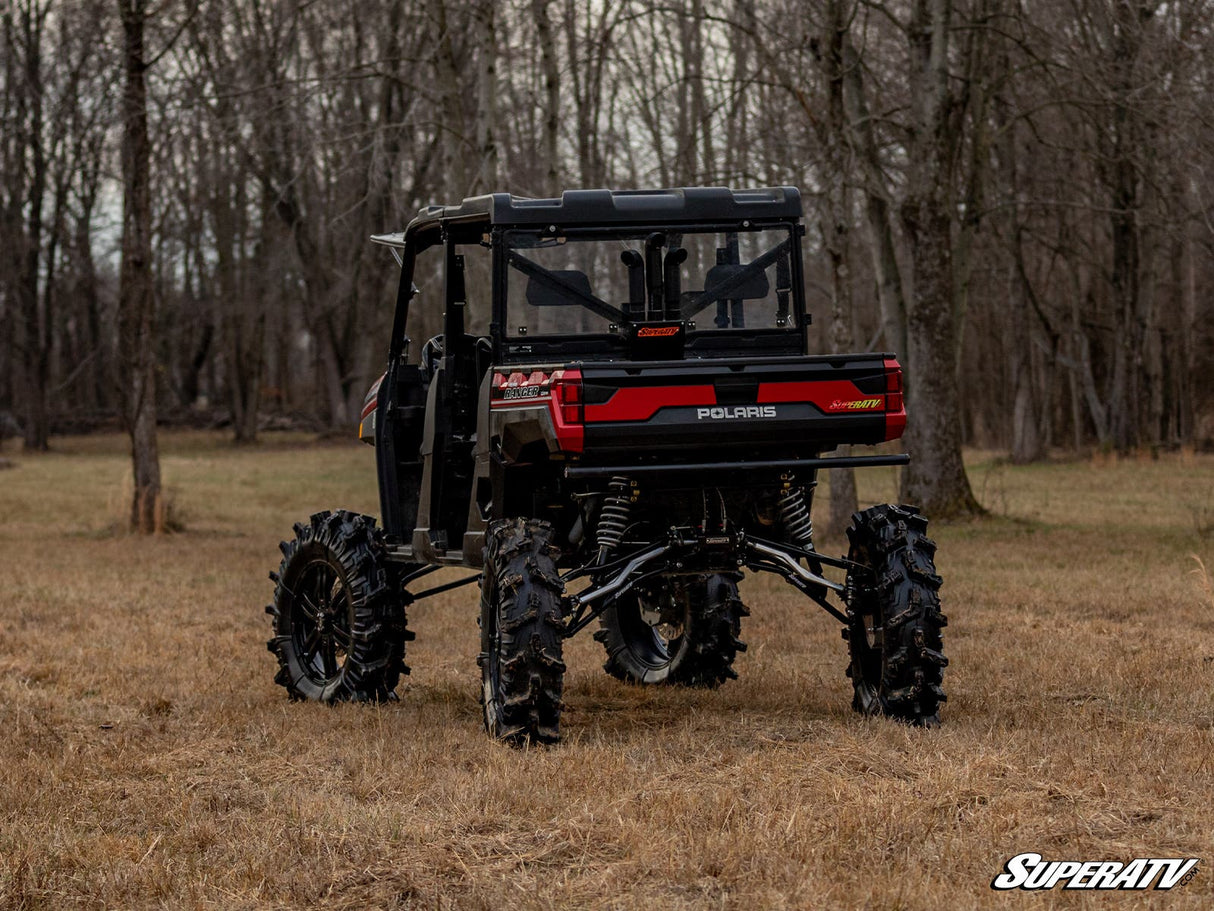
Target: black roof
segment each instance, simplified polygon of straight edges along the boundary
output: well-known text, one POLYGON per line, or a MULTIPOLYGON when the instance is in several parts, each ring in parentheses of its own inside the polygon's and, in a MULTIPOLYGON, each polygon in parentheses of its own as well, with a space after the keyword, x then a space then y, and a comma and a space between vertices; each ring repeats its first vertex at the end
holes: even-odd
POLYGON ((535 199, 498 193, 468 198, 458 205, 423 207, 404 232, 372 236, 372 241, 398 249, 404 246, 406 234, 432 230, 441 225, 464 225, 474 229, 481 225, 503 225, 507 226, 669 224, 800 218, 803 214, 799 189, 789 186, 737 190, 720 187, 689 187, 664 189, 615 191, 604 189, 565 190, 559 198, 535 199))
POLYGON ((784 219, 801 217, 802 211, 799 189, 792 187, 782 187, 738 190, 716 187, 688 187, 670 189, 617 191, 602 189, 564 191, 560 198, 534 199, 499 193, 469 198, 455 206, 429 206, 420 210, 415 223, 435 221, 478 222, 500 225, 594 224, 732 221, 747 219, 784 219))

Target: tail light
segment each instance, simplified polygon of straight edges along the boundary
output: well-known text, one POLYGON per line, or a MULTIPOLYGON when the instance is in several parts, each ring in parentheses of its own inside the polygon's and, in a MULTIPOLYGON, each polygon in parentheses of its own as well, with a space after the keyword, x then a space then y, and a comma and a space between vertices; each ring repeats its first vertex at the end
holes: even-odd
POLYGON ((557 440, 561 450, 569 452, 581 452, 584 447, 584 400, 581 371, 575 368, 554 371, 550 379, 550 388, 552 393, 551 406, 557 440))
POLYGON ((892 359, 887 359, 885 363, 886 373, 886 411, 903 411, 903 381, 901 368, 897 361, 892 359))
POLYGON ((899 439, 905 430, 906 420, 902 368, 896 359, 888 358, 884 362, 886 381, 885 407, 886 417, 885 441, 899 439))
POLYGON ((558 446, 564 452, 582 452, 584 445, 584 400, 581 370, 575 369, 555 369, 549 373, 543 370, 517 371, 512 372, 496 371, 492 380, 490 402, 492 409, 536 408, 547 407, 552 418, 558 446))
POLYGON ((376 441, 376 418, 378 403, 378 393, 386 374, 379 377, 372 386, 365 397, 364 404, 360 417, 359 432, 359 437, 362 441, 374 445, 376 441))
POLYGON ((584 422, 584 406, 581 371, 577 369, 570 370, 558 370, 553 373, 551 379, 551 386, 556 406, 560 413, 563 421, 568 424, 580 424, 584 422))

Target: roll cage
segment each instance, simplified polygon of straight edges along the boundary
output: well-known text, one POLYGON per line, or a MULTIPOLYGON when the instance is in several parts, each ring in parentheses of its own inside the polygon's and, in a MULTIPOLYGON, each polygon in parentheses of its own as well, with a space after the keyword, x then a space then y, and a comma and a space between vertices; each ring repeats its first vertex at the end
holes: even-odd
POLYGON ((444 244, 444 336, 457 339, 463 332, 464 268, 457 246, 476 244, 492 250, 492 311, 489 332, 493 363, 516 363, 556 356, 615 359, 629 356, 627 341, 635 326, 649 322, 684 323, 694 330, 694 319, 714 303, 722 307, 773 263, 780 263, 781 318, 796 330, 739 329, 724 339, 689 331, 686 348, 689 356, 745 355, 750 348, 769 354, 800 354, 806 351, 809 316, 805 309, 803 269, 799 239, 804 234, 799 191, 791 187, 741 191, 719 188, 686 188, 658 191, 577 190, 564 192, 559 199, 527 199, 500 193, 468 199, 456 206, 426 206, 401 233, 373 236, 373 241, 390 247, 401 268, 389 355, 393 363, 404 354, 411 301, 417 290, 413 282, 415 261, 420 252, 444 244), (645 260, 634 265, 645 301, 642 313, 603 299, 510 247, 506 237, 517 230, 557 239, 609 238, 647 233, 645 260), (788 230, 788 236, 750 263, 731 263, 736 267, 699 293, 670 300, 666 296, 671 254, 663 262, 659 246, 667 235, 756 231, 767 228, 788 230), (530 339, 510 338, 506 332, 508 271, 514 268, 550 292, 611 322, 615 339, 597 332, 558 333, 530 339))

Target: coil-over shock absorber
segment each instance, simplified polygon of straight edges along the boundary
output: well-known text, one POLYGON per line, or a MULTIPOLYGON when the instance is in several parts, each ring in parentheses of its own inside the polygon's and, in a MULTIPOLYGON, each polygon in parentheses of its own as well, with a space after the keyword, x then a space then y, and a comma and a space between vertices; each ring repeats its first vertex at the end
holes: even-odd
POLYGON ((603 563, 611 552, 620 545, 630 517, 632 504, 637 497, 636 483, 625 477, 617 476, 611 478, 599 517, 596 533, 596 540, 599 546, 599 562, 603 563))
POLYGON ((813 494, 817 484, 816 477, 811 477, 810 481, 803 485, 797 484, 795 476, 789 472, 780 476, 782 483, 778 503, 781 517, 787 536, 791 542, 806 550, 813 550, 813 525, 811 515, 811 509, 813 494))

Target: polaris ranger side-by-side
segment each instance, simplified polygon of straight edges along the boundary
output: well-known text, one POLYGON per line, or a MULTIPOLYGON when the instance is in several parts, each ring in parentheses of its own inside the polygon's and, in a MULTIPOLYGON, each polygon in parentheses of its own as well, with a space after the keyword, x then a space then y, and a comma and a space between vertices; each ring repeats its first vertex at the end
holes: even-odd
POLYGON ((564 640, 597 621, 608 672, 626 682, 715 687, 732 676, 745 609, 737 588, 745 570, 775 572, 838 620, 849 646, 854 709, 926 726, 938 722, 943 666, 939 585, 925 519, 910 507, 880 505, 854 514, 847 558, 830 557, 815 549, 810 509, 820 468, 903 464, 905 454, 824 455, 841 444, 875 444, 899 438, 905 425, 901 367, 891 354, 807 355, 800 196, 795 188, 756 189, 690 188, 652 191, 567 190, 559 199, 524 199, 500 193, 424 209, 402 233, 373 238, 392 249, 401 267, 387 370, 368 395, 359 434, 376 448, 382 521, 342 511, 316 513, 284 544, 271 613, 279 682, 293 698, 327 701, 391 699, 404 666, 407 608, 429 595, 479 580, 482 695, 485 725, 492 736, 515 743, 557 741, 562 704, 564 640), (424 260, 438 266, 442 291, 442 332, 417 346, 417 276, 424 260), (477 570, 459 581, 428 587, 422 578, 445 565, 477 570))

